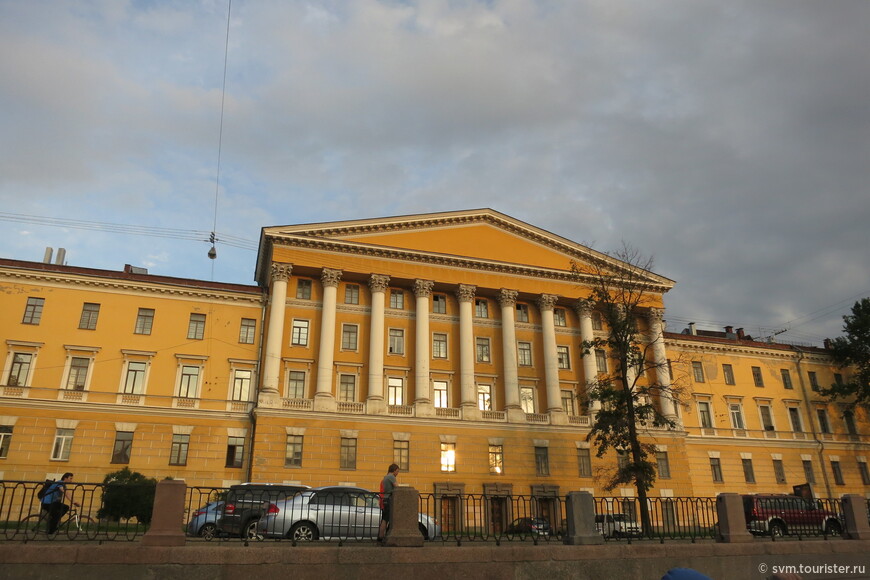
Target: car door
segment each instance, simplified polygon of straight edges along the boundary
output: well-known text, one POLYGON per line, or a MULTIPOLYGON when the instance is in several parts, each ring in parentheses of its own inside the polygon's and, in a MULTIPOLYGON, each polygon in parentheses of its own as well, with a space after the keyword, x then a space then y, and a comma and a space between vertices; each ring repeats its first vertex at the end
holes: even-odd
POLYGON ((377 537, 378 530, 381 518, 381 511, 377 495, 360 489, 358 492, 351 494, 353 526, 353 533, 354 537, 364 539, 377 537))

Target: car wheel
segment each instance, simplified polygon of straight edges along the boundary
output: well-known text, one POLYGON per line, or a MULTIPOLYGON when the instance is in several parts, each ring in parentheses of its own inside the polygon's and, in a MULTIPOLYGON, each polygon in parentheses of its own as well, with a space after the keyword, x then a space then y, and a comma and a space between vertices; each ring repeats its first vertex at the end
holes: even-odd
POLYGON ((211 541, 215 537, 216 531, 216 525, 213 523, 207 523, 200 528, 198 535, 207 541, 211 541))
POLYGON ((249 540, 263 540, 263 536, 257 533, 257 526, 260 519, 252 519, 243 527, 242 538, 249 540))
POLYGON ((290 539, 300 542, 314 541, 318 539, 318 531, 316 526, 309 522, 299 522, 292 526, 289 533, 290 539))
POLYGON ((422 535, 424 540, 428 540, 428 533, 426 528, 421 522, 419 525, 419 529, 422 535))
POLYGON ((785 528, 784 524, 777 522, 772 522, 769 527, 770 535, 776 537, 781 537, 785 536, 786 532, 786 528, 785 528))
POLYGON ((825 535, 834 536, 838 536, 842 534, 842 527, 840 523, 836 521, 830 520, 825 524, 824 531, 825 535))

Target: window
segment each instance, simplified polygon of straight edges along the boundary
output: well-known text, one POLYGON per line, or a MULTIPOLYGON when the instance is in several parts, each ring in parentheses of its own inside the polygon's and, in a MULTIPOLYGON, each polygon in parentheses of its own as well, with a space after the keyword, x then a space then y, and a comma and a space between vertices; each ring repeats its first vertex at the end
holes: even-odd
POLYGON ((834 373, 833 375, 835 384, 839 386, 841 386, 844 384, 843 377, 841 373, 834 373))
POLYGON ((244 437, 230 436, 227 441, 226 460, 225 466, 229 468, 242 468, 244 457, 244 437))
POLYGON ((701 428, 706 428, 708 429, 713 428, 713 423, 710 403, 706 401, 699 401, 698 404, 699 420, 701 428))
POLYGON ((815 371, 808 371, 808 376, 812 392, 813 391, 818 392, 820 388, 818 381, 817 374, 815 371))
POLYGON ((390 308, 395 309, 404 309, 404 292, 401 290, 391 289, 390 294, 390 308))
POLYGON ((491 474, 496 474, 498 475, 503 474, 504 470, 503 459, 503 445, 489 445, 489 470, 491 474))
POLYGON ((824 434, 828 434, 832 433, 829 420, 827 410, 823 409, 817 409, 817 415, 819 426, 819 431, 824 434))
POLYGON ((592 477, 591 456, 590 449, 586 448, 577 448, 578 468, 578 473, 580 477, 592 477))
POLYGON ((531 343, 527 342, 517 342, 518 366, 532 366, 532 350, 531 343))
POLYGON ((151 335, 153 324, 155 313, 155 309, 145 308, 139 308, 136 321, 134 332, 136 334, 151 335))
POLYGON ((804 459, 802 462, 805 475, 805 479, 807 483, 814 484, 816 483, 812 461, 804 459))
POLYGON ((389 329, 389 353, 395 355, 404 355, 404 329, 389 329))
POLYGON ((777 484, 782 484, 786 483, 786 476, 782 459, 772 459, 775 478, 777 484))
POLYGON ((340 443, 340 469, 356 469, 357 445, 357 438, 352 438, 342 437, 340 443))
POLYGON ((802 423, 799 409, 796 407, 788 407, 788 411, 792 427, 793 432, 797 433, 799 432, 803 432, 802 423))
POLYGON ((488 304, 487 300, 483 299, 475 299, 475 316, 478 318, 488 318, 488 304))
POLYGON ((187 338, 193 340, 202 340, 204 336, 205 323, 206 319, 206 315, 202 314, 192 313, 190 316, 187 338))
POLYGON ((447 334, 443 333, 433 333, 432 354, 433 358, 442 359, 447 359, 447 334))
POLYGON ((781 376, 784 389, 793 389, 793 386, 790 375, 790 371, 787 369, 781 369, 781 376))
POLYGON ((170 455, 169 465, 175 465, 182 466, 186 465, 188 456, 190 435, 186 434, 174 434, 172 440, 170 455))
POLYGON ((701 383, 705 382, 703 366, 700 361, 692 361, 693 374, 695 382, 701 383))
POLYGON ((404 405, 403 388, 403 378, 391 377, 388 380, 388 405, 404 405))
POLYGON ((291 335, 291 346, 308 346, 309 332, 309 320, 304 320, 294 319, 292 324, 291 335))
POLYGON ((628 455, 626 451, 622 450, 617 450, 617 465, 619 470, 625 469, 628 465, 628 455))
POLYGON ((455 472, 455 443, 440 443, 440 450, 441 472, 448 472, 450 473, 455 472))
POLYGON ((733 372, 733 368, 731 364, 722 364, 723 371, 723 375, 724 379, 726 385, 735 385, 735 381, 733 372))
POLYGON ((100 304, 92 303, 85 303, 84 302, 78 329, 95 330, 97 323, 100 308, 100 304))
POLYGON ((761 404, 763 405, 759 405, 759 412, 762 426, 765 431, 774 431, 775 429, 772 418, 772 415, 770 406, 766 404, 761 404))
POLYGON ((355 382, 356 378, 354 375, 341 374, 339 380, 339 401, 346 402, 352 402, 356 400, 355 382))
POLYGON ((721 466, 720 458, 716 457, 711 457, 710 460, 711 473, 713 482, 717 483, 721 483, 724 481, 721 466))
POLYGON ((256 332, 256 320, 248 318, 241 318, 239 341, 242 344, 254 344, 256 332))
POLYGON ((742 458, 742 465, 744 474, 744 478, 746 483, 755 483, 755 479, 754 470, 751 458, 742 458))
POLYGON ((553 312, 554 316, 554 322, 555 326, 563 327, 567 326, 567 322, 566 311, 561 308, 555 308, 553 312))
POLYGON ((857 464, 859 473, 861 477, 862 484, 866 486, 870 485, 870 472, 868 469, 867 462, 858 460, 857 464))
POLYGON ((480 410, 492 410, 491 385, 481 384, 477 384, 478 402, 478 406, 480 410))
POLYGON ((235 401, 245 402, 249 401, 250 390, 252 377, 252 371, 245 369, 235 369, 233 376, 233 387, 231 399, 235 401))
POLYGON ((843 413, 843 419, 848 435, 857 435, 858 433, 853 410, 845 410, 843 413))
POLYGON ((529 308, 527 304, 522 304, 518 303, 516 306, 516 322, 529 322, 529 308))
POLYGON ((56 432, 52 451, 51 460, 68 461, 74 434, 74 430, 72 429, 58 428, 56 432))
POLYGON ((446 307, 446 295, 440 294, 434 294, 432 299, 433 301, 433 313, 440 314, 445 314, 447 310, 446 307))
POLYGON ((536 413, 535 404, 535 388, 524 386, 520 388, 520 402, 522 410, 526 413, 536 413))
POLYGON ((22 321, 23 324, 39 325, 44 305, 45 299, 43 298, 37 298, 31 297, 27 299, 25 311, 22 321))
POLYGON ((742 413, 742 405, 739 403, 730 403, 729 406, 730 415, 732 428, 737 429, 745 429, 745 426, 742 413))
POLYGON ((574 395, 571 390, 561 390, 561 402, 563 410, 570 416, 575 415, 574 395))
POLYGON ((598 312, 592 312, 591 318, 592 326, 593 330, 603 330, 603 322, 601 314, 598 312))
POLYGON ((830 462, 833 475, 834 479, 836 485, 845 485, 845 484, 841 468, 840 461, 836 460, 831 460, 830 462))
POLYGON ((288 374, 287 397, 293 399, 300 399, 304 398, 305 372, 301 371, 289 371, 288 374))
POLYGON ((342 336, 341 349, 347 351, 356 351, 358 348, 358 326, 351 324, 342 324, 342 336))
POLYGON ((84 357, 72 357, 70 360, 69 372, 66 384, 66 389, 71 390, 76 390, 81 391, 85 389, 87 382, 87 377, 91 359, 84 357))
POLYGON ((557 346, 557 361, 559 369, 570 369, 570 361, 569 346, 557 346))
POLYGON ((111 461, 114 464, 129 464, 131 454, 133 438, 133 432, 119 431, 116 434, 111 461))
POLYGON ((755 366, 751 367, 754 384, 757 387, 764 387, 762 372, 760 367, 755 366))
POLYGON ((490 342, 488 338, 477 337, 476 340, 476 359, 478 363, 491 363, 490 342))
POLYGON ((302 467, 303 440, 303 435, 287 435, 286 441, 285 460, 285 467, 302 467))
POLYGON ((297 299, 310 300, 312 292, 312 280, 308 279, 297 279, 296 297, 297 299))
POLYGON ((548 453, 548 447, 537 446, 534 448, 535 452, 535 456, 536 474, 539 476, 546 476, 550 475, 548 453))
POLYGON ((601 349, 596 349, 595 351, 596 369, 599 374, 603 374, 607 373, 607 355, 605 350, 601 349))
POLYGON ((7 458, 9 450, 13 432, 13 427, 8 425, 0 425, 0 458, 7 458))
POLYGON ((196 398, 198 394, 198 387, 201 368, 199 366, 187 365, 182 365, 179 379, 178 392, 177 396, 184 398, 196 398))
POLYGON ((668 454, 665 450, 656 452, 657 471, 659 479, 668 479, 671 477, 668 454))
POLYGON ((29 353, 13 353, 11 367, 7 381, 7 385, 12 386, 23 386, 27 385, 30 372, 33 355, 29 353))
POLYGON ((448 408, 448 383, 445 381, 433 381, 434 406, 438 408, 448 408))
POLYGON ((410 442, 406 440, 394 440, 394 453, 393 462, 398 465, 401 471, 406 472, 409 470, 409 464, 410 442))
POLYGON ((345 304, 359 304, 359 286, 355 284, 348 284, 345 288, 345 304))
POLYGON ((127 366, 125 380, 123 388, 123 393, 130 394, 140 394, 144 392, 145 378, 147 363, 138 361, 128 361, 127 366))

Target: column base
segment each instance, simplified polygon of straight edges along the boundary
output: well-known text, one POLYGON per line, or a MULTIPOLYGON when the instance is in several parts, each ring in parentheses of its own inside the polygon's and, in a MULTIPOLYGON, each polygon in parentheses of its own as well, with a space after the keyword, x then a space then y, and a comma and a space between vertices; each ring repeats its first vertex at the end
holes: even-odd
POLYGON ((461 406, 462 416, 462 420, 479 421, 481 418, 481 411, 476 405, 472 404, 464 404, 461 406))
POLYGON ((331 393, 319 393, 315 395, 313 403, 313 410, 320 412, 335 412, 337 407, 335 399, 331 393))
POLYGON ((415 401, 415 415, 418 417, 435 417, 436 413, 435 408, 431 401, 425 400, 415 401))
POLYGON ((258 395, 257 406, 265 408, 280 408, 282 405, 282 397, 276 392, 260 392, 258 395))
POLYGON ((569 421, 567 413, 561 408, 557 409, 549 409, 548 412, 550 419, 550 425, 567 425, 569 421))
POLYGON ((368 398, 366 402, 366 410, 367 414, 372 415, 383 415, 387 414, 387 406, 385 400, 381 397, 376 398, 368 398))
POLYGON ((526 423, 526 413, 519 407, 506 407, 507 421, 510 423, 526 423))

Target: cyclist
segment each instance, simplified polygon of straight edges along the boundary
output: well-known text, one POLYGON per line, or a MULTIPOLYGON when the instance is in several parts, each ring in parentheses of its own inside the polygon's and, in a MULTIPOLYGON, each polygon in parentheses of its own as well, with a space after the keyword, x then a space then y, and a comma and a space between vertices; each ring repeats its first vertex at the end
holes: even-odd
POLYGON ((61 480, 53 483, 48 489, 41 501, 41 509, 44 513, 47 521, 47 533, 52 534, 56 532, 59 523, 61 519, 69 510, 70 506, 63 502, 66 500, 76 507, 80 505, 72 500, 71 492, 66 488, 66 484, 72 481, 74 474, 67 471, 62 477, 61 480))

